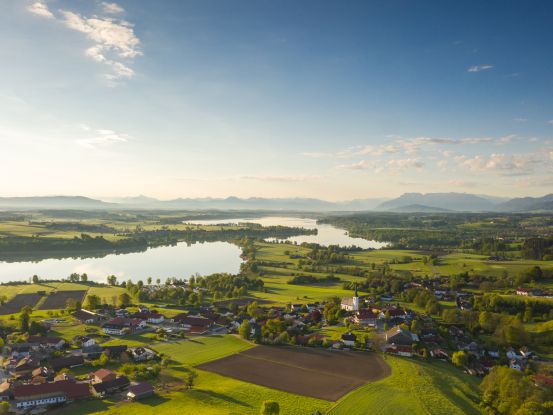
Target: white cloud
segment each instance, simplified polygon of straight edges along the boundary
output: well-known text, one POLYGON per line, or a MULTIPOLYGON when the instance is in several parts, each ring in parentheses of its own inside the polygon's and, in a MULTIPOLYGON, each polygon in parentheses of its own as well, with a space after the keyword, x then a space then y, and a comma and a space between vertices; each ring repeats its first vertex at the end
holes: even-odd
POLYGON ((409 158, 407 159, 392 159, 387 162, 387 167, 390 169, 391 173, 399 173, 405 170, 413 168, 420 170, 424 167, 424 163, 418 159, 409 158))
POLYGON ((521 117, 517 117, 513 119, 516 122, 523 123, 528 121, 528 118, 521 117))
POLYGON ((338 169, 349 170, 363 170, 373 168, 375 167, 374 163, 372 163, 366 160, 361 160, 361 161, 354 163, 350 164, 346 164, 337 166, 338 169))
POLYGON ((494 142, 497 139, 490 137, 467 137, 459 139, 445 138, 421 137, 416 137, 409 139, 400 139, 398 142, 406 153, 411 154, 420 151, 423 147, 431 145, 470 145, 494 142))
POLYGON ((36 1, 28 6, 27 9, 30 12, 36 15, 46 18, 53 19, 55 18, 53 14, 48 8, 46 4, 42 1, 36 1))
POLYGON ((114 144, 128 142, 128 135, 118 133, 112 130, 104 129, 98 129, 93 137, 84 138, 76 140, 76 143, 81 146, 90 149, 96 149, 102 147, 110 146, 114 144))
POLYGON ((493 68, 493 65, 486 64, 484 65, 473 65, 470 67, 469 67, 467 71, 471 73, 474 73, 486 70, 489 70, 493 68))
POLYGON ((457 157, 456 160, 461 166, 466 167, 472 171, 498 171, 504 174, 510 175, 525 174, 530 173, 539 164, 543 162, 543 157, 538 154, 525 154, 509 155, 494 153, 489 156, 476 155, 472 158, 467 158, 464 156, 457 157))
POLYGON ((124 9, 119 5, 115 3, 102 2, 101 4, 105 13, 112 14, 119 14, 124 12, 124 9))
POLYGON ((96 53, 107 52, 113 52, 118 56, 122 58, 132 58, 142 55, 140 48, 140 39, 134 34, 133 25, 126 21, 109 18, 94 17, 90 18, 83 17, 78 14, 68 11, 61 10, 66 26, 72 29, 86 34, 88 38, 96 43, 96 53))
MULTIPOLYGON (((134 58, 143 54, 140 48, 140 40, 134 33, 133 25, 128 22, 108 17, 104 17, 94 16, 90 18, 85 17, 71 11, 61 10, 60 12, 63 17, 63 23, 69 28, 84 34, 95 44, 87 49, 84 54, 97 62, 107 65, 111 68, 111 72, 103 76, 113 85, 117 81, 123 79, 129 79, 135 76, 135 71, 123 62, 134 58)), ((111 10, 115 10, 116 3, 109 3, 111 10)))
POLYGON ((548 124, 552 124, 553 126, 553 119, 547 121, 548 124))

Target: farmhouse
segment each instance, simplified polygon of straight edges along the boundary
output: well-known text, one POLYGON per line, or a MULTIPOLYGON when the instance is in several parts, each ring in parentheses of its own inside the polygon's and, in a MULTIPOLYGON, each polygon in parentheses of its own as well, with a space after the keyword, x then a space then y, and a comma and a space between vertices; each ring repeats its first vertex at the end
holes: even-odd
POLYGON ((351 347, 355 346, 355 342, 357 338, 358 337, 354 334, 350 332, 345 332, 347 333, 342 334, 341 339, 344 345, 347 346, 351 347))
POLYGON ((362 309, 364 310, 359 310, 353 318, 354 323, 360 325, 372 327, 375 327, 379 318, 379 314, 374 312, 372 310, 362 309))
POLYGON ((134 360, 139 362, 151 360, 155 358, 156 356, 156 352, 148 348, 142 347, 137 347, 132 349, 131 348, 131 353, 134 360))
POLYGON ((50 363, 51 368, 56 372, 62 369, 67 368, 71 368, 83 365, 84 363, 84 359, 82 355, 71 355, 73 356, 68 356, 52 359, 50 363))
POLYGON ((414 335, 408 330, 404 329, 399 326, 396 326, 389 330, 385 334, 387 344, 402 345, 406 345, 410 346, 414 342, 418 340, 418 337, 414 337, 414 335))
POLYGON ((399 345, 393 344, 391 345, 386 345, 385 351, 388 353, 394 354, 400 356, 406 357, 410 357, 414 355, 413 349, 411 346, 403 345, 399 345))
POLYGON ((138 319, 132 319, 124 317, 117 317, 108 321, 102 326, 104 333, 114 335, 124 335, 128 329, 128 331, 133 332, 145 328, 145 321, 138 319))
POLYGON ((120 376, 122 377, 115 378, 98 383, 94 383, 92 386, 93 393, 99 397, 104 397, 107 395, 115 393, 127 388, 131 384, 128 378, 124 376, 120 376))
POLYGON ((213 320, 202 316, 189 316, 186 314, 180 314, 172 318, 173 322, 178 324, 185 329, 193 332, 200 333, 207 331, 213 324, 213 320))
POLYGON ((154 388, 148 383, 144 382, 136 385, 131 386, 127 394, 127 398, 130 400, 138 400, 154 395, 154 388))
POLYGON ((151 324, 158 324, 162 323, 165 319, 165 317, 161 314, 154 312, 147 311, 143 312, 136 312, 129 317, 137 319, 144 320, 151 324))
POLYGON ((65 344, 65 340, 61 338, 55 337, 33 336, 29 336, 26 343, 30 344, 33 349, 43 348, 48 349, 55 349, 60 350, 65 344))
POLYGON ((73 313, 73 317, 80 321, 84 324, 93 324, 98 323, 105 318, 102 315, 83 309, 79 310, 78 310, 73 313))
POLYGON ((90 395, 88 384, 84 383, 78 383, 66 380, 50 383, 45 383, 37 385, 16 385, 13 391, 16 409, 25 409, 40 406, 46 406, 68 402, 89 397, 90 395))
POLYGON ((110 370, 103 368, 91 373, 90 377, 93 383, 100 383, 108 381, 115 380, 117 376, 116 377, 116 373, 110 370))

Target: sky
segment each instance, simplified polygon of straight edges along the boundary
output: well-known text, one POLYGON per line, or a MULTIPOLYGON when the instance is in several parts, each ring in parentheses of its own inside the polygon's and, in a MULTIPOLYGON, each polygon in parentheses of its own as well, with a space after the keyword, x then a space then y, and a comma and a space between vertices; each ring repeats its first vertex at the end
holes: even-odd
POLYGON ((0 196, 63 195, 113 197, 143 194, 163 199, 182 197, 309 197, 334 200, 392 197, 408 192, 461 192, 506 196, 539 196, 553 191, 553 3, 549 1, 415 1, 237 0, 121 0, 116 2, 93 0, 0 0, 0 196))

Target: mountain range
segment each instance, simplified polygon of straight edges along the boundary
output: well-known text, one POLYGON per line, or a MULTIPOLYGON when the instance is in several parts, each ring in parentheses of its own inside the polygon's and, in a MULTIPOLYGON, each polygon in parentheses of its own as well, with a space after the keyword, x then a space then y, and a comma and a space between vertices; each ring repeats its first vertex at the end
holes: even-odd
POLYGON ((212 210, 254 210, 328 212, 347 211, 377 211, 430 213, 449 212, 546 212, 553 211, 553 194, 540 197, 502 198, 493 196, 450 192, 452 193, 406 193, 396 198, 387 200, 379 198, 357 199, 339 202, 333 202, 311 198, 240 198, 236 197, 218 198, 181 198, 170 200, 161 200, 142 195, 134 197, 94 199, 82 196, 5 197, 0 197, 0 210, 17 209, 101 209, 105 210, 116 209, 212 210))

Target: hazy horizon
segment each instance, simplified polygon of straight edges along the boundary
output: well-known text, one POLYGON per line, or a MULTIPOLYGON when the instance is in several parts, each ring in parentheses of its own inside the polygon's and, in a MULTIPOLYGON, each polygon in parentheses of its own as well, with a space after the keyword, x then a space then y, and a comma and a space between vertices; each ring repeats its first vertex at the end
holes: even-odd
POLYGON ((396 197, 406 192, 460 192, 506 197, 546 195, 553 186, 553 58, 548 47, 553 41, 549 18, 553 5, 545 2, 527 4, 511 1, 430 2, 424 7, 412 2, 351 2, 348 7, 329 1, 240 2, 194 1, 3 0, 0 18, 0 48, 5 64, 0 67, 0 187, 4 196, 81 195, 99 199, 143 194, 160 199, 214 197, 314 198, 331 201, 396 197))

